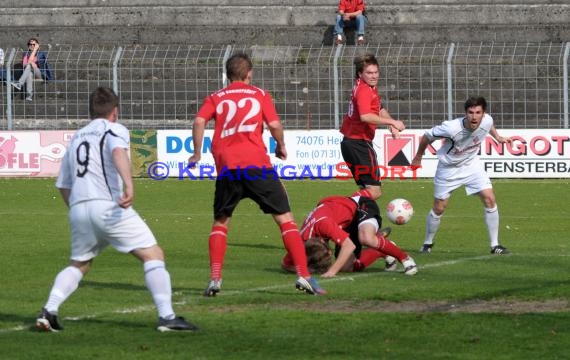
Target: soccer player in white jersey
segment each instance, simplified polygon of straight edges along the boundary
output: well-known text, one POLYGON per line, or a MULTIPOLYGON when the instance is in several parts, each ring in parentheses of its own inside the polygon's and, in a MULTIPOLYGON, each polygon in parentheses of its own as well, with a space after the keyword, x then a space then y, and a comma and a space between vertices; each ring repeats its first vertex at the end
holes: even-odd
POLYGON ((153 234, 147 225, 132 207, 134 193, 129 154, 129 133, 126 127, 117 123, 119 99, 112 89, 100 86, 91 94, 89 102, 90 123, 76 132, 69 145, 61 165, 60 173, 56 183, 65 202, 69 208, 69 219, 71 230, 71 249, 70 264, 57 275, 47 301, 36 321, 36 327, 41 331, 57 331, 64 330, 57 320, 59 307, 77 288, 82 278, 90 269, 92 261, 106 246, 110 245, 119 251, 125 253, 131 253, 143 263, 145 283, 151 293, 159 315, 157 330, 161 331, 182 330, 199 330, 196 326, 175 315, 171 300, 171 282, 169 272, 165 269, 164 253, 157 243, 153 234))
POLYGON ((499 213, 491 181, 477 155, 481 144, 489 133, 498 143, 510 143, 511 139, 500 136, 494 126, 492 117, 486 113, 487 102, 483 97, 470 97, 465 103, 465 116, 447 121, 426 131, 420 142, 415 156, 412 162, 412 166, 420 166, 423 155, 428 145, 437 139, 444 139, 443 145, 437 152, 438 164, 434 180, 434 200, 432 208, 427 216, 424 242, 420 252, 430 253, 434 244, 434 238, 439 228, 441 219, 453 191, 461 186, 465 186, 467 195, 477 194, 481 198, 484 208, 484 217, 488 232, 492 254, 509 254, 508 250, 500 244, 498 239, 499 227, 499 213))

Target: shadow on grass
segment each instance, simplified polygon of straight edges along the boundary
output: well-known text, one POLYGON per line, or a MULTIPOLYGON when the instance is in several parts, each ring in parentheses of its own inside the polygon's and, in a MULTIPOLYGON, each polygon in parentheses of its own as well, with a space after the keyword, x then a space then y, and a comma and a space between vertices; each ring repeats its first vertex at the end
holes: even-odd
MULTIPOLYGON (((0 313, 0 322, 7 322, 22 323, 23 325, 33 323, 35 323, 35 316, 38 314, 30 314, 30 316, 24 316, 13 314, 4 313, 0 313)), ((39 315, 40 310, 39 308, 38 313, 39 315)))
MULTIPOLYGON (((106 288, 116 290, 142 291, 149 295, 150 297, 150 293, 146 286, 143 282, 144 281, 141 274, 141 283, 140 285, 124 283, 112 282, 101 282, 85 280, 80 283, 80 289, 77 291, 81 291, 81 287, 96 288, 94 289, 106 288)), ((197 293, 201 294, 205 288, 173 287, 171 292, 181 292, 187 295, 190 294, 197 293)))
POLYGON ((244 247, 248 248, 265 249, 279 249, 284 250, 284 248, 282 244, 278 245, 258 244, 254 244, 228 243, 228 247, 244 247))
MULTIPOLYGON (((133 320, 102 319, 88 318, 77 320, 70 320, 63 317, 60 321, 64 329, 73 323, 72 327, 79 327, 79 326, 87 328, 94 325, 94 324, 109 325, 126 328, 138 329, 143 328, 149 328, 153 329, 157 325, 154 323, 145 323, 137 322, 135 316, 133 316, 133 320)), ((28 316, 22 316, 14 314, 0 313, 0 322, 9 322, 20 323, 24 330, 32 332, 41 332, 35 328, 36 314, 28 316)))
POLYGON ((105 288, 121 290, 148 291, 146 287, 143 282, 143 277, 141 273, 141 284, 139 285, 131 284, 127 283, 113 282, 101 282, 86 280, 81 281, 80 287, 101 288, 105 288))

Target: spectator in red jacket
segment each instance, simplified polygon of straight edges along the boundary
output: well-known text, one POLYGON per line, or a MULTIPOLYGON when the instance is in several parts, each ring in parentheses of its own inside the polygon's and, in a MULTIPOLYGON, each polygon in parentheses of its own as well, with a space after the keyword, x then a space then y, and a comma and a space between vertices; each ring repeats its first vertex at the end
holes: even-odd
POLYGON ((357 44, 360 45, 364 44, 365 25, 367 21, 365 14, 365 7, 364 0, 339 0, 338 13, 336 16, 336 20, 334 32, 334 39, 336 44, 342 44, 344 40, 343 37, 345 27, 352 27, 356 29, 357 35, 357 44))

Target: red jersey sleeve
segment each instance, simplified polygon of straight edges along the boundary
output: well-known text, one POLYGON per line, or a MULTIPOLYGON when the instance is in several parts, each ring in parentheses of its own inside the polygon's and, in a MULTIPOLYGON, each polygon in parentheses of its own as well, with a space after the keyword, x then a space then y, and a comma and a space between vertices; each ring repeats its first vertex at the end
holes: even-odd
POLYGON ((379 116, 379 111, 376 111, 375 100, 378 101, 378 100, 374 98, 378 96, 370 89, 366 87, 362 86, 358 90, 355 97, 355 102, 357 106, 360 116, 372 113, 379 116))
POLYGON ((206 122, 210 120, 215 117, 216 111, 216 107, 212 99, 211 95, 205 98, 201 107, 196 115, 196 117, 198 117, 206 119, 206 122))
POLYGON ((263 118, 265 123, 269 123, 280 119, 279 118, 274 103, 271 96, 268 92, 264 91, 264 95, 263 99, 262 108, 263 118))

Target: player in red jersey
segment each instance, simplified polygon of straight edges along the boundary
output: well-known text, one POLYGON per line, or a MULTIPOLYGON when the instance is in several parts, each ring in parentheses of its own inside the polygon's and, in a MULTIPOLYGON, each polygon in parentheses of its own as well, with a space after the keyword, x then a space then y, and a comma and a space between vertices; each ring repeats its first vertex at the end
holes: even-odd
MULTIPOLYGON (((194 149, 202 149, 205 124, 213 118, 215 123, 212 150, 218 175, 216 181, 214 205, 214 220, 209 239, 210 266, 211 276, 204 296, 215 296, 221 289, 223 263, 227 246, 227 236, 229 223, 234 210, 243 198, 250 198, 258 204, 264 213, 270 213, 280 228, 284 245, 292 257, 298 277, 295 285, 297 289, 316 295, 327 293, 308 272, 305 249, 291 211, 287 194, 271 163, 262 139, 263 128, 265 123, 276 143, 275 155, 281 159, 286 159, 287 153, 284 141, 283 129, 270 94, 266 91, 250 84, 252 79, 252 62, 248 56, 242 53, 231 56, 226 63, 226 70, 230 85, 206 97, 196 116, 193 128, 193 139, 194 149)), ((187 161, 192 168, 201 158, 201 151, 196 151, 187 161)))
MULTIPOLYGON (((322 276, 327 277, 333 277, 340 271, 361 271, 379 258, 389 256, 394 257, 404 265, 404 273, 411 276, 418 272, 414 260, 387 238, 389 230, 380 229, 382 220, 376 202, 367 196, 365 191, 359 191, 349 196, 331 196, 321 199, 304 221, 300 231, 304 242, 316 237, 330 240, 336 244, 339 249, 336 254, 336 260, 322 276), (363 245, 368 248, 362 250, 363 245)), ((282 267, 286 269, 290 268, 291 259, 288 253, 282 260, 282 267)), ((390 271, 395 269, 395 264, 389 265, 395 259, 387 260, 387 267, 390 271)))
POLYGON ((380 97, 377 90, 377 85, 379 77, 379 67, 377 59, 372 55, 365 55, 354 59, 356 81, 352 90, 352 95, 348 110, 344 117, 340 131, 344 136, 341 145, 342 156, 352 173, 358 186, 367 189, 372 199, 377 200, 381 195, 381 188, 380 176, 376 153, 372 144, 377 126, 386 124, 394 137, 399 136, 399 132, 404 130, 405 126, 402 121, 393 119, 387 110, 382 106, 380 97), (366 168, 366 174, 361 170, 366 168))

